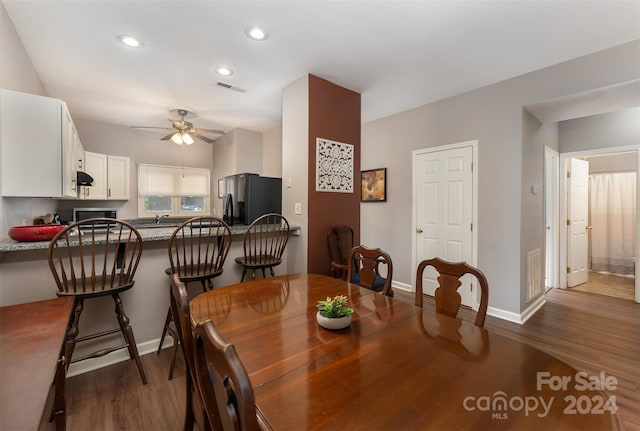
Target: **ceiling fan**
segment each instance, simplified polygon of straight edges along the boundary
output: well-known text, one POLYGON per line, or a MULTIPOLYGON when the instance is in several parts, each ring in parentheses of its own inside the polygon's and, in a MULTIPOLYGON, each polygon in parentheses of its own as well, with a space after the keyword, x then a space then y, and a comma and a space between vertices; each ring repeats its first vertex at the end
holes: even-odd
POLYGON ((134 128, 141 129, 151 129, 172 130, 172 132, 160 139, 163 140, 171 140, 178 145, 184 144, 189 145, 193 144, 194 140, 194 137, 208 143, 213 143, 214 140, 202 135, 202 133, 211 134, 224 135, 225 131, 210 129, 194 128, 193 123, 185 120, 185 118, 195 116, 195 111, 191 110, 191 109, 179 107, 180 108, 170 108, 169 111, 172 115, 176 115, 180 116, 180 120, 167 119, 171 122, 172 128, 166 127, 156 127, 134 126, 134 128))

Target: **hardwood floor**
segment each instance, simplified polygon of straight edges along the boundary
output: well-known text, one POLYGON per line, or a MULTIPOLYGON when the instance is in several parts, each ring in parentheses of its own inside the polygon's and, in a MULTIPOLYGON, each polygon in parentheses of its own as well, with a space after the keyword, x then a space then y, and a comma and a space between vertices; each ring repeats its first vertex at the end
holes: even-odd
POLYGON ((571 288, 569 290, 588 292, 625 299, 633 301, 635 297, 635 280, 634 278, 596 272, 590 271, 589 273, 588 282, 579 285, 571 288))
MULTIPOLYGON (((563 360, 577 369, 595 375, 603 371, 618 380, 618 387, 610 394, 616 396, 621 422, 624 430, 640 430, 640 305, 630 301, 582 292, 563 290, 553 290, 547 293, 547 304, 523 325, 516 324, 488 316, 484 326, 491 331, 527 343, 563 360)), ((181 430, 183 425, 185 380, 182 354, 178 355, 173 381, 167 381, 171 349, 164 349, 160 355, 150 354, 141 357, 150 383, 143 386, 133 361, 129 361, 70 378, 68 382, 68 430, 93 430, 97 431, 124 430, 181 430)), ((472 321, 475 315, 472 310, 462 309, 459 316, 472 321)), ((414 303, 412 295, 396 291, 396 298, 414 303)), ((433 309, 433 301, 428 297, 424 304, 433 309)))

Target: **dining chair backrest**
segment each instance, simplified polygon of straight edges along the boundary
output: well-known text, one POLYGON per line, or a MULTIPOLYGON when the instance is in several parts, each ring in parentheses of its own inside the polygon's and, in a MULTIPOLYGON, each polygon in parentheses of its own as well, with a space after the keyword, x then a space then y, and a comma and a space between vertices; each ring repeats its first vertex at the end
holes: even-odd
POLYGON ((354 234, 353 229, 349 226, 335 226, 328 231, 327 236, 327 241, 330 263, 330 271, 332 276, 345 279, 348 271, 348 267, 347 265, 349 254, 354 245, 354 234))
POLYGON ((348 263, 347 280, 352 283, 379 292, 388 296, 393 297, 392 283, 393 269, 392 261, 389 255, 379 248, 373 249, 361 245, 352 248, 349 254, 348 263), (383 278, 380 271, 380 265, 386 266, 386 274, 383 278))
MULTIPOLYGON (((260 429, 256 412, 254 392, 247 372, 239 358, 233 345, 225 342, 218 333, 213 323, 209 320, 195 327, 195 340, 196 374, 205 409, 212 422, 219 418, 223 431, 252 431, 260 429)), ((217 428, 212 424, 213 430, 217 428)))
POLYGON ((194 341, 190 315, 190 309, 187 289, 185 283, 180 280, 178 274, 172 274, 170 283, 171 289, 170 306, 178 338, 177 342, 181 346, 186 363, 186 389, 185 430, 193 428, 194 423, 198 423, 198 428, 204 431, 211 430, 216 424, 216 430, 221 428, 219 421, 210 426, 211 422, 216 420, 216 416, 212 416, 209 420, 206 416, 200 388, 199 390, 195 376, 196 371, 194 341))
POLYGON ((222 219, 211 216, 202 216, 189 219, 176 228, 170 237, 168 243, 169 259, 171 267, 171 273, 177 273, 183 282, 202 281, 209 281, 222 273, 224 264, 232 241, 232 234, 231 229, 222 219))
POLYGON ((106 218, 93 218, 70 224, 55 235, 50 242, 47 253, 49 265, 59 293, 63 295, 89 295, 118 289, 124 286, 132 286, 143 248, 143 242, 140 233, 129 224, 121 220, 106 218))
POLYGON ((421 261, 417 269, 416 282, 415 306, 423 307, 423 273, 426 268, 430 266, 434 267, 439 274, 437 279, 439 286, 435 292, 436 312, 452 317, 456 317, 461 303, 461 296, 457 290, 461 285, 460 279, 463 275, 468 274, 475 276, 479 283, 480 287, 480 304, 476 316, 475 325, 483 327, 485 321, 488 303, 488 283, 484 274, 479 270, 471 266, 464 262, 450 262, 437 258, 421 261))

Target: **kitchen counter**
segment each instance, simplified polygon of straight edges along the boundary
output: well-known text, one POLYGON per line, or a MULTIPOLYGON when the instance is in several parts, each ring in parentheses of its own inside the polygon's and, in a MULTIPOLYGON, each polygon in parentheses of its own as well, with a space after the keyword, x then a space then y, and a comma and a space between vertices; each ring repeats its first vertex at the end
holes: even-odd
MULTIPOLYGON (((121 295, 134 332, 140 355, 156 352, 169 305, 169 280, 165 273, 169 263, 167 248, 169 238, 176 226, 169 223, 161 223, 159 227, 153 224, 137 222, 135 226, 142 235, 144 242, 142 256, 135 277, 135 286, 121 295)), ((7 306, 56 298, 56 288, 47 260, 48 241, 32 242, 18 242, 8 239, 0 240, 0 306, 7 306)), ((102 331, 114 326, 113 301, 109 298, 100 298, 93 301, 87 301, 80 325, 80 331, 85 334, 102 331)), ((223 274, 213 280, 215 288, 239 282, 242 276, 242 268, 234 259, 243 255, 243 236, 248 226, 232 226, 233 238, 224 266, 223 274)), ((306 243, 300 239, 301 227, 292 226, 282 264, 274 268, 277 275, 305 271, 296 267, 297 259, 306 243)), ((69 376, 130 358, 125 349, 102 357, 72 364, 69 369, 69 376)), ((202 289, 199 283, 189 283, 188 287, 190 298, 200 293, 202 289)), ((90 351, 93 345, 84 346, 80 343, 75 349, 79 356, 90 351)), ((172 342, 166 341, 164 347, 170 346, 172 342)), ((256 274, 260 279, 263 274, 256 274)))
MULTIPOLYGON (((144 242, 168 240, 175 229, 178 225, 161 224, 157 225, 151 224, 144 224, 137 228, 141 235, 144 242)), ((0 253, 5 252, 36 250, 48 249, 49 241, 20 242, 9 239, 0 239, 0 253)), ((231 228, 234 239, 238 236, 243 236, 249 226, 247 225, 233 225, 231 228)), ((290 229, 290 235, 300 235, 300 228, 293 225, 290 229)))

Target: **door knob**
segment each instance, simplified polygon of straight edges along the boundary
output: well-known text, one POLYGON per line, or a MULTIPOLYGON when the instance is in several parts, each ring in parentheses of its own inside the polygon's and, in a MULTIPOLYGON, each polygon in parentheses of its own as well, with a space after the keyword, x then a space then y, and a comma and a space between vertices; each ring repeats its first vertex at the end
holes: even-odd
POLYGON ((424 230, 420 227, 418 227, 417 229, 416 227, 416 232, 418 233, 422 233, 423 231, 424 230))

